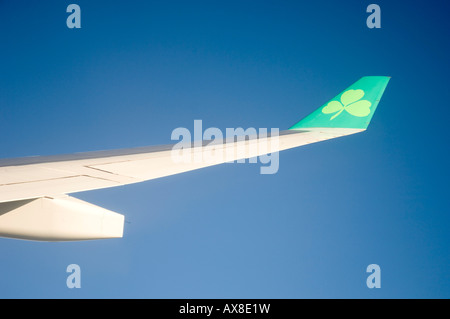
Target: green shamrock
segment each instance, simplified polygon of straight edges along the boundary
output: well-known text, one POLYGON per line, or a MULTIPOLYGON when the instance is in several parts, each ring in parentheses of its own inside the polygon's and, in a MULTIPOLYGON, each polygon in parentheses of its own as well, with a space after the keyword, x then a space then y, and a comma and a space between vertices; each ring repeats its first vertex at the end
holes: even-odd
POLYGON ((339 115, 345 110, 353 116, 364 117, 370 114, 371 101, 363 100, 359 100, 365 95, 364 90, 358 89, 356 90, 349 90, 343 93, 340 99, 342 102, 336 101, 331 101, 322 109, 322 113, 327 114, 338 112, 329 119, 332 120, 339 115))

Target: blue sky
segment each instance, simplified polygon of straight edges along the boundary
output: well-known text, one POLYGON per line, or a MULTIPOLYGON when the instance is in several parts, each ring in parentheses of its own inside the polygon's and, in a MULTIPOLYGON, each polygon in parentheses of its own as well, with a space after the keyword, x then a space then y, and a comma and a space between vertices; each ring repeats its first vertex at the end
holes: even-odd
POLYGON ((257 164, 227 164, 127 186, 81 193, 73 196, 126 215, 124 239, 68 243, 45 243, 0 239, 0 298, 450 298, 450 275, 448 179, 449 60, 450 55, 448 3, 421 1, 377 1, 381 8, 381 29, 366 28, 366 1, 173 1, 75 1, 81 8, 81 29, 67 29, 66 22, 68 1, 0 1, 0 110, 1 158, 69 153, 170 143, 171 131, 179 126, 192 129, 195 118, 203 120, 203 127, 277 127, 284 130, 365 75, 386 75, 393 76, 367 132, 282 152, 278 174, 261 176, 257 164), (381 289, 366 288, 366 267, 373 263, 381 265, 381 289), (66 266, 73 263, 81 266, 81 289, 66 288, 66 266))

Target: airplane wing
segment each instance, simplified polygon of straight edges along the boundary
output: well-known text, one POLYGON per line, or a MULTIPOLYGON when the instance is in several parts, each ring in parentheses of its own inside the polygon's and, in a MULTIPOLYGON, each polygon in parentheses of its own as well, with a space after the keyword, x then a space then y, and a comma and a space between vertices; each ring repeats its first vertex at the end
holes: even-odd
POLYGON ((317 142, 361 132, 367 128, 390 78, 383 76, 368 76, 362 78, 328 102, 290 128, 277 134, 248 136, 243 140, 235 137, 222 140, 192 142, 118 150, 78 153, 70 155, 42 156, 0 160, 0 237, 45 241, 66 241, 111 238, 119 238, 123 236, 124 216, 70 196, 68 194, 84 191, 118 186, 145 181, 227 162, 259 156, 317 142))

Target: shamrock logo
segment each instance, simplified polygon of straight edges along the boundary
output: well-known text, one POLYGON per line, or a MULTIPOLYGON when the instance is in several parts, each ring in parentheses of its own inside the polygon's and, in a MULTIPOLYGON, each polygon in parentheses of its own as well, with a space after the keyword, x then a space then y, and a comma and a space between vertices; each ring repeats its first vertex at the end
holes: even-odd
POLYGON ((341 102, 337 101, 331 101, 322 109, 322 113, 326 114, 337 113, 329 119, 332 120, 341 114, 345 110, 350 114, 354 116, 360 117, 364 117, 370 114, 370 108, 372 104, 366 100, 361 100, 365 93, 360 89, 355 90, 349 90, 343 93, 340 99, 341 102))

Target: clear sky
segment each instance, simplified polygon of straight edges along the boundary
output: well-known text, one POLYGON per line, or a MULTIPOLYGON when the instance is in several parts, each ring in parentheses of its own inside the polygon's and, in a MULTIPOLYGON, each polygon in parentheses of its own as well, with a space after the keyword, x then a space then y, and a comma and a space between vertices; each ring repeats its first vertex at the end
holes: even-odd
POLYGON ((195 118, 203 120, 204 127, 287 128, 365 75, 387 75, 392 77, 367 132, 282 152, 278 174, 261 176, 258 164, 227 164, 128 186, 74 194, 78 198, 126 215, 123 239, 66 243, 47 243, 0 239, 0 298, 269 298, 450 298, 450 209, 448 200, 450 91, 449 86, 449 4, 443 1, 375 1, 381 7, 381 30, 366 27, 367 1, 10 1, 0 0, 0 158, 59 154, 170 143, 171 130, 181 126, 192 130, 195 118), (66 8, 71 2, 81 6, 81 29, 68 29, 66 8), (78 264, 81 268, 81 289, 67 289, 67 265, 78 264), (381 267, 381 289, 368 289, 366 267, 375 263, 381 267))

